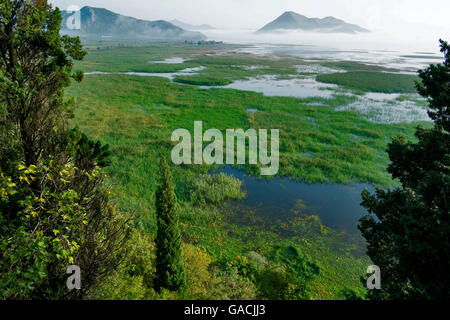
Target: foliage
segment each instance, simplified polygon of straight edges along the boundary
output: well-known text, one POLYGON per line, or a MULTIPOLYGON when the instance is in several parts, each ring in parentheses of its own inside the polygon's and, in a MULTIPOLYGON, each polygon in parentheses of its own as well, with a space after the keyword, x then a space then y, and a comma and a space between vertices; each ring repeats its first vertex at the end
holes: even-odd
POLYGON ((448 122, 450 116, 448 94, 450 74, 449 48, 446 42, 441 41, 441 47, 446 59, 444 64, 432 66, 419 73, 423 83, 418 85, 419 91, 422 95, 429 98, 431 114, 435 121, 435 127, 431 129, 418 128, 416 133, 417 143, 409 142, 403 137, 395 138, 387 149, 392 162, 388 169, 389 173, 401 182, 401 187, 388 191, 378 190, 374 196, 365 191, 363 195, 363 206, 367 208, 370 214, 362 219, 359 227, 368 244, 368 254, 375 264, 381 268, 382 276, 382 290, 368 292, 371 299, 448 299, 450 256, 450 244, 449 240, 450 228, 449 220, 450 178, 450 136, 448 122))
POLYGON ((400 93, 410 93, 415 92, 414 81, 418 78, 412 75, 393 73, 362 71, 351 71, 349 72, 342 73, 322 74, 316 77, 317 81, 335 84, 351 89, 360 90, 366 92, 400 93))
POLYGON ((189 193, 190 193, 191 202, 195 204, 219 204, 227 200, 243 198, 244 194, 241 190, 242 181, 226 174, 221 173, 216 175, 201 175, 195 178, 192 183, 192 188, 189 193))
POLYGON ((161 184, 156 193, 157 234, 156 239, 156 273, 155 286, 158 292, 163 288, 171 291, 180 292, 185 291, 186 281, 186 277, 182 255, 181 240, 181 236, 179 226, 179 219, 177 211, 177 201, 169 168, 164 156, 161 160, 161 184))
POLYGON ((183 251, 184 263, 186 271, 188 291, 187 292, 187 298, 195 300, 204 300, 210 297, 209 289, 210 291, 213 276, 210 270, 211 259, 206 252, 200 248, 186 243, 183 247, 183 251))
POLYGON ((153 242, 145 232, 134 229, 130 238, 123 250, 126 256, 122 265, 106 278, 91 298, 113 300, 168 300, 183 299, 196 300, 229 299, 233 297, 237 299, 250 299, 256 297, 256 289, 252 283, 234 272, 222 272, 215 269, 211 266, 212 258, 200 247, 189 244, 183 244, 183 258, 186 275, 186 293, 169 290, 162 288, 159 292, 153 289, 155 262, 153 242))
POLYGON ((324 61, 326 62, 321 62, 320 64, 326 67, 342 69, 346 71, 361 71, 384 72, 393 72, 400 71, 395 69, 389 68, 387 68, 383 66, 372 64, 368 64, 356 61, 324 61))
POLYGON ((355 301, 359 301, 364 300, 364 297, 359 295, 358 294, 358 293, 353 290, 349 289, 343 289, 341 293, 344 300, 355 301))
MULTIPOLYGON (((50 116, 46 119, 27 114, 25 132, 30 136, 36 128, 37 149, 28 148, 17 119, 12 116, 20 108, 0 102, 0 154, 7 202, 2 203, 1 227, 9 231, 0 235, 0 242, 17 239, 18 247, 6 254, 12 262, 16 256, 37 257, 45 262, 37 264, 44 273, 30 269, 35 289, 27 288, 26 282, 8 292, 10 298, 65 298, 64 293, 54 291, 65 283, 65 267, 70 256, 59 261, 53 248, 37 254, 26 245, 40 243, 31 240, 35 224, 29 224, 23 242, 19 235, 12 235, 10 230, 20 230, 4 219, 19 206, 19 198, 35 198, 37 179, 28 188, 26 180, 20 181, 21 172, 16 164, 36 157, 36 171, 46 166, 56 172, 68 165, 74 172, 64 181, 50 186, 48 198, 72 211, 73 231, 70 235, 80 246, 73 254, 75 263, 83 262, 82 273, 86 267, 95 286, 82 280, 83 293, 77 297, 107 299, 253 299, 262 296, 255 285, 255 275, 273 267, 278 273, 268 278, 292 281, 280 291, 284 297, 295 298, 303 280, 289 270, 297 265, 296 258, 283 259, 284 253, 264 256, 261 252, 270 252, 272 243, 283 243, 286 248, 293 244, 301 252, 315 255, 321 263, 321 276, 312 280, 317 288, 314 297, 333 298, 341 287, 358 285, 351 280, 365 262, 354 255, 352 245, 348 245, 334 233, 303 232, 310 227, 301 221, 273 223, 276 227, 262 228, 230 223, 223 209, 204 205, 242 196, 239 182, 231 177, 208 177, 209 166, 194 168, 177 167, 172 169, 177 192, 184 193, 180 227, 184 239, 193 245, 183 245, 183 256, 186 278, 186 295, 164 289, 156 290, 154 273, 156 269, 153 240, 144 232, 133 230, 130 241, 124 242, 125 231, 123 218, 109 201, 100 168, 112 164, 107 170, 118 194, 121 209, 136 212, 134 224, 151 233, 157 225, 154 215, 155 197, 157 164, 150 161, 166 153, 172 146, 169 139, 171 130, 180 126, 189 127, 195 119, 204 118, 209 126, 219 128, 282 127, 283 155, 282 175, 314 182, 347 182, 356 180, 387 184, 391 182, 382 171, 387 159, 381 152, 385 147, 385 136, 411 132, 411 125, 376 125, 363 120, 355 113, 336 113, 333 108, 353 102, 351 97, 337 96, 331 99, 301 99, 269 97, 254 93, 219 89, 201 90, 192 86, 184 86, 156 78, 143 78, 121 75, 89 76, 83 84, 72 84, 70 91, 77 99, 76 117, 70 124, 78 124, 82 130, 68 130, 67 118, 71 113, 72 101, 65 101, 56 83, 57 75, 39 67, 52 68, 53 51, 42 55, 50 59, 49 63, 43 62, 35 66, 44 76, 33 82, 41 89, 32 93, 51 99, 35 106, 50 116), (250 263, 241 262, 228 268, 216 268, 209 260, 223 259, 228 262, 250 250, 258 250, 245 257, 250 263), (9 183, 25 187, 11 201, 9 183), (82 131, 111 145, 111 151, 100 143, 90 140, 82 131), (77 213, 88 216, 88 224, 77 224, 77 213), (46 281, 56 278, 56 289, 47 287, 46 281), (261 111, 251 116, 245 111, 250 107, 261 111), (40 80, 57 86, 51 92, 40 80), (324 103, 324 108, 312 108, 309 103, 324 103), (309 149, 314 149, 314 157, 302 156, 309 149), (95 200, 87 203, 84 196, 92 193, 95 200), (188 194, 194 189, 202 195, 197 198, 188 194), (183 181, 196 181, 183 190, 183 181), (357 142, 352 140, 355 135, 362 138, 357 142), (70 201, 65 198, 66 192, 71 195, 70 201), (43 126, 54 131, 39 130, 43 126)), ((86 71, 151 72, 175 72, 189 67, 208 66, 195 80, 227 81, 266 74, 293 76, 298 59, 282 58, 278 60, 241 54, 211 56, 197 46, 181 46, 170 44, 147 45, 137 48, 106 48, 90 53, 85 63, 76 63, 74 59, 84 54, 76 39, 63 38, 74 47, 73 56, 62 69, 72 74, 71 66, 75 63, 86 71), (174 55, 189 57, 195 58, 177 65, 148 63, 149 59, 160 60, 174 55)), ((4 263, 1 270, 10 280, 14 278, 4 263)), ((53 229, 43 235, 45 241, 51 241, 53 229)), ((22 259, 24 270, 34 265, 22 259)), ((55 31, 52 45, 59 42, 55 31)), ((60 234, 62 240, 68 231, 64 229, 60 234)), ((80 81, 81 72, 72 75, 80 81)), ((5 50, 7 42, 2 41, 0 45, 5 50)))
POLYGON ((73 72, 74 61, 83 59, 86 53, 83 49, 79 39, 60 35, 61 14, 58 9, 52 9, 47 1, 40 0, 30 1, 2 1, 0 8, 0 179, 1 189, 0 210, 0 285, 0 297, 6 299, 63 299, 88 297, 95 286, 120 263, 121 255, 118 251, 127 237, 126 219, 110 200, 111 191, 105 184, 105 177, 100 168, 107 164, 108 148, 91 140, 77 129, 70 131, 68 121, 72 113, 73 99, 64 100, 64 89, 70 85, 72 79, 80 82, 84 75, 80 72, 73 72), (67 267, 73 264, 80 266, 82 273, 82 289, 69 292, 66 287, 67 267))
POLYGON ((0 261, 1 287, 0 295, 4 298, 15 299, 45 298, 50 299, 73 297, 88 293, 90 288, 96 284, 101 275, 116 266, 116 257, 112 245, 123 241, 125 234, 119 234, 122 229, 124 221, 113 206, 107 202, 109 191, 103 184, 103 176, 97 167, 90 172, 76 168, 71 161, 61 165, 51 160, 48 165, 31 166, 27 167, 21 165, 18 169, 18 177, 11 177, 1 174, 1 191, 0 207, 2 214, 0 225, 1 232, 0 245, 2 256, 0 261), (83 291, 78 293, 68 292, 66 285, 66 272, 67 266, 77 264, 83 271, 83 291), (98 216, 97 206, 101 207, 103 216, 98 216))
POLYGON ((147 288, 143 284, 143 276, 130 276, 129 274, 125 273, 114 272, 114 273, 106 278, 104 282, 96 291, 92 298, 98 300, 143 300, 148 298, 150 294, 154 294, 154 292, 148 293, 147 288))
MULTIPOLYGON (((91 136, 111 146, 111 166, 106 169, 118 195, 119 208, 134 213, 133 225, 151 234, 156 233, 155 199, 158 177, 158 162, 147 160, 169 155, 173 144, 170 140, 171 131, 180 127, 191 129, 194 120, 203 119, 205 128, 281 128, 280 175, 312 183, 349 183, 356 181, 372 183, 383 186, 392 186, 393 182, 386 170, 388 158, 385 152, 388 140, 401 133, 412 140, 416 124, 376 124, 363 120, 359 114, 351 112, 335 112, 335 108, 355 101, 353 97, 338 95, 330 99, 318 98, 299 99, 278 97, 267 97, 257 93, 225 89, 200 90, 192 86, 183 86, 161 78, 120 75, 90 75, 81 83, 70 86, 70 94, 77 98, 74 123, 91 136), (245 111, 250 108, 257 108, 259 112, 251 115, 245 111), (321 103, 321 107, 309 106, 314 103, 321 103)), ((321 274, 309 282, 308 295, 314 299, 342 299, 341 290, 349 287, 360 295, 364 288, 359 279, 371 262, 366 256, 364 246, 359 238, 325 228, 312 219, 276 220, 263 219, 255 213, 241 211, 242 207, 225 204, 218 206, 192 202, 193 182, 198 178, 206 199, 217 199, 214 190, 236 190, 222 185, 208 190, 202 178, 217 168, 209 166, 180 166, 171 168, 180 210, 180 225, 183 241, 204 248, 213 261, 233 261, 236 256, 246 256, 249 251, 267 254, 274 244, 293 245, 315 261, 320 267, 321 274)), ((159 70, 172 71, 202 65, 212 72, 223 64, 233 70, 236 76, 243 77, 250 72, 279 72, 283 67, 301 62, 281 60, 272 61, 267 58, 249 55, 201 56, 200 48, 170 44, 145 44, 145 46, 130 48, 113 48, 91 52, 83 62, 83 70, 155 72, 159 70), (149 60, 161 60, 175 56, 190 58, 192 54, 200 58, 173 65, 148 63, 149 60), (271 68, 246 71, 244 66, 266 66, 271 68), (121 59, 126 54, 130 59, 121 59)), ((244 167, 248 173, 258 173, 251 167, 244 167)))
POLYGON ((247 278, 240 276, 236 270, 231 270, 224 272, 219 272, 217 277, 214 278, 212 285, 209 291, 210 299, 215 300, 252 300, 256 299, 257 295, 257 290, 254 284, 247 278))
POLYGON ((292 246, 285 247, 275 247, 270 255, 268 263, 265 264, 263 269, 258 272, 255 277, 257 286, 263 298, 271 300, 302 300, 310 298, 307 292, 307 284, 319 274, 319 267, 315 264, 311 262, 309 258, 299 252, 298 249, 292 246))
POLYGON ((64 275, 65 267, 73 263, 80 245, 70 235, 76 232, 80 225, 87 222, 87 214, 78 203, 79 197, 75 191, 64 186, 64 181, 71 178, 75 170, 70 165, 63 168, 50 168, 45 166, 38 168, 33 165, 27 168, 24 166, 20 167, 19 184, 12 181, 18 181, 1 173, 1 196, 0 207, 3 213, 0 226, 2 235, 0 246, 0 250, 3 254, 0 263, 0 269, 2 276, 0 280, 2 298, 30 298, 39 290, 45 290, 51 285, 56 286, 56 296, 63 294, 65 282, 60 280, 64 275), (44 175, 43 184, 38 197, 31 189, 31 184, 44 175), (46 272, 50 268, 57 269, 61 275, 60 279, 49 279, 46 272), (62 188, 56 193, 52 192, 51 185, 55 180, 55 174, 57 174, 62 188))
POLYGON ((445 56, 445 60, 443 64, 430 65, 427 69, 419 71, 419 76, 421 80, 417 85, 418 92, 424 97, 428 98, 430 111, 429 114, 431 118, 435 121, 436 125, 443 128, 448 132, 450 132, 450 119, 449 115, 450 111, 450 65, 450 49, 448 43, 440 39, 441 51, 445 56))
MULTIPOLYGON (((169 83, 166 79, 147 77, 135 77, 123 75, 90 75, 80 85, 76 84, 71 88, 71 94, 77 97, 76 117, 73 122, 88 134, 111 146, 112 164, 107 170, 113 177, 115 183, 121 187, 120 193, 127 194, 121 200, 126 207, 131 206, 147 207, 141 199, 152 199, 157 178, 157 163, 150 163, 145 159, 158 157, 162 154, 169 155, 173 145, 170 139, 171 132, 179 127, 191 129, 195 120, 202 119, 206 130, 212 128, 223 130, 230 128, 280 128, 280 176, 290 177, 310 183, 349 183, 357 181, 386 186, 392 186, 392 180, 385 170, 388 164, 388 158, 385 152, 387 143, 385 138, 403 134, 412 138, 416 124, 377 124, 364 120, 356 112, 335 112, 334 108, 350 104, 355 101, 353 97, 339 95, 329 99, 321 98, 300 99, 277 97, 266 97, 260 94, 227 89, 217 89, 201 90, 195 87, 169 83), (260 111, 255 114, 247 114, 246 109, 256 108, 260 111), (323 107, 310 107, 309 103, 322 103, 323 107), (106 108, 109 112, 99 112, 106 108)), ((207 173, 212 169, 207 166, 193 168, 183 166, 174 168, 174 179, 179 180, 178 176, 207 173)), ((251 174, 259 171, 256 166, 243 167, 251 174)))
POLYGON ((138 300, 149 299, 157 294, 153 289, 153 285, 155 269, 155 253, 154 242, 151 236, 145 232, 132 227, 129 239, 121 249, 121 253, 124 257, 122 263, 105 278, 99 285, 89 298, 105 300, 138 300))
POLYGON ((388 73, 384 72, 353 71, 352 71, 351 72, 341 73, 325 74, 317 76, 317 81, 335 84, 352 89, 359 90, 366 92, 398 93, 410 93, 415 92, 414 82, 417 78, 416 76, 412 75, 388 73))
POLYGON ((320 274, 320 269, 318 265, 311 261, 311 259, 302 253, 296 248, 292 246, 286 247, 276 247, 271 255, 271 260, 280 265, 285 267, 286 271, 289 275, 294 275, 294 279, 292 282, 294 285, 293 295, 292 293, 291 298, 304 299, 308 298, 307 287, 307 283, 316 277, 320 274))
POLYGON ((93 141, 76 127, 69 132, 68 138, 69 148, 72 152, 72 156, 75 160, 78 167, 83 168, 89 168, 95 165, 95 164, 101 167, 107 167, 110 163, 110 154, 109 145, 103 145, 98 141, 93 141))
POLYGON ((215 269, 212 265, 212 258, 200 248, 192 245, 184 245, 183 252, 186 269, 188 287, 187 294, 187 299, 212 300, 248 300, 256 298, 257 294, 256 288, 248 277, 244 277, 236 268, 232 268, 225 271, 215 269))
POLYGON ((271 249, 267 257, 253 251, 244 256, 237 257, 225 265, 227 270, 236 270, 240 276, 244 277, 252 282, 258 290, 257 291, 258 298, 262 299, 277 300, 300 300, 309 299, 308 284, 320 274, 318 265, 312 262, 309 257, 303 254, 295 247, 291 245, 285 246, 277 246, 271 249))
POLYGON ((1 133, 11 137, 4 142, 20 140, 21 149, 12 155, 18 159, 23 155, 27 166, 37 163, 40 157, 45 157, 53 152, 61 135, 64 135, 64 128, 70 102, 64 102, 63 98, 64 88, 70 85, 70 78, 81 80, 81 73, 72 73, 74 61, 82 59, 86 53, 82 48, 80 39, 59 35, 61 15, 58 9, 52 10, 47 1, 17 1, 3 1, 0 10, 0 103, 6 106, 5 128, 1 133))
POLYGON ((218 79, 213 77, 197 76, 178 76, 174 78, 174 81, 179 83, 195 85, 204 86, 222 86, 227 85, 232 83, 232 81, 228 79, 218 79))

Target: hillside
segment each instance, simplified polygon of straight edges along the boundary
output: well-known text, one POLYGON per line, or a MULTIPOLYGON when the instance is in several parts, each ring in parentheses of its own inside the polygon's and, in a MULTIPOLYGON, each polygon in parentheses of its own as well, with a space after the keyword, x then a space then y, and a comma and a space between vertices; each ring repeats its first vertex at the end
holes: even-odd
POLYGON ((354 24, 350 24, 342 20, 333 17, 317 18, 311 18, 292 12, 285 12, 285 13, 256 32, 259 33, 268 33, 280 30, 299 30, 328 33, 343 33, 352 34, 370 31, 354 24))
POLYGON ((172 24, 186 30, 211 30, 216 28, 206 24, 196 25, 189 24, 179 20, 175 19, 169 22, 172 23, 172 24))
POLYGON ((97 8, 86 6, 81 9, 79 14, 80 20, 79 28, 76 29, 77 25, 75 24, 71 27, 74 19, 72 17, 74 13, 62 11, 63 20, 61 33, 73 36, 79 36, 84 39, 94 40, 105 39, 149 40, 154 41, 175 41, 192 40, 194 41, 207 39, 204 35, 198 32, 187 31, 166 21, 161 20, 157 21, 147 21, 121 15, 103 8, 97 8))

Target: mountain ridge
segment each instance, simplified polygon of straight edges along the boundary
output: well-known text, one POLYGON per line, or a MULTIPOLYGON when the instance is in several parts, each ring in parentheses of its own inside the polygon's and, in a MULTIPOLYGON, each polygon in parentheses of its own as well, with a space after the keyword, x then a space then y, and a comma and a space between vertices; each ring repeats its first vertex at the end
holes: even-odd
POLYGON ((337 18, 330 16, 323 18, 310 18, 292 11, 286 11, 280 16, 257 31, 256 33, 267 33, 274 32, 278 30, 300 30, 327 33, 343 33, 352 34, 370 32, 370 31, 355 24, 351 24, 337 18))
POLYGON ((61 12, 63 19, 61 33, 73 36, 80 36, 80 38, 93 39, 124 39, 162 41, 205 40, 206 36, 199 32, 187 31, 164 20, 149 21, 121 15, 104 8, 100 8, 85 6, 76 13, 62 10, 61 12), (74 15, 78 15, 79 25, 74 24, 74 15), (77 27, 76 29, 72 25, 77 27))
POLYGON ((195 25, 191 25, 193 24, 186 23, 177 19, 174 19, 169 22, 183 29, 192 31, 197 30, 211 30, 215 29, 215 28, 207 24, 195 25))

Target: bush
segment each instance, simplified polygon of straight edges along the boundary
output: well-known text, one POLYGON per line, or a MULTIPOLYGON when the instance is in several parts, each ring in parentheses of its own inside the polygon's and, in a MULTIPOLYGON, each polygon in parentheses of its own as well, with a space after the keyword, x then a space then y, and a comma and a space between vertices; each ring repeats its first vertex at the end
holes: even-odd
POLYGON ((242 183, 239 179, 233 177, 222 173, 215 175, 201 175, 195 178, 190 193, 190 199, 193 204, 219 204, 230 199, 239 199, 245 196, 241 189, 242 183))
POLYGON ((122 249, 122 253, 124 257, 122 264, 103 281, 95 291, 90 298, 104 300, 141 300, 153 295, 153 279, 155 271, 155 252, 153 239, 145 232, 134 228, 131 232, 129 240, 125 244, 122 249))
POLYGON ((200 248, 186 243, 183 247, 184 264, 186 271, 188 288, 187 293, 187 299, 200 300, 208 299, 210 295, 209 291, 213 277, 209 269, 209 267, 212 261, 210 257, 200 248))
POLYGON ((246 278, 239 275, 237 270, 233 270, 223 273, 219 273, 213 278, 212 285, 209 291, 210 299, 219 300, 252 300, 256 299, 257 295, 257 290, 253 282, 246 278))
POLYGON ((0 210, 2 214, 0 221, 0 251, 2 255, 0 262, 0 296, 5 299, 24 299, 41 298, 54 299, 75 298, 81 295, 88 295, 91 288, 101 281, 104 275, 116 267, 121 258, 118 249, 126 239, 125 221, 122 215, 111 204, 107 203, 109 191, 103 184, 104 177, 99 169, 88 172, 79 169, 70 162, 60 165, 51 161, 46 165, 19 166, 17 176, 9 177, 0 171, 0 210), (83 275, 82 290, 69 292, 66 286, 66 268, 71 265, 79 265, 83 275))

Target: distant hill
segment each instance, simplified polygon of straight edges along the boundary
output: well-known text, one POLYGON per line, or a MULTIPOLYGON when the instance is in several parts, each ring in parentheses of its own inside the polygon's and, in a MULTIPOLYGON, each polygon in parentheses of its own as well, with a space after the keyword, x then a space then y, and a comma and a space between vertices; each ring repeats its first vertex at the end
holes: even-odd
POLYGON ((163 41, 181 41, 188 40, 192 41, 205 40, 205 36, 199 32, 194 32, 185 30, 166 21, 161 20, 157 21, 147 21, 121 15, 103 8, 97 8, 86 6, 80 10, 79 14, 80 20, 79 29, 74 29, 77 25, 73 17, 75 13, 62 11, 63 20, 61 33, 88 39, 96 40, 101 39, 140 40, 163 41))
POLYGON ((206 24, 196 25, 192 25, 181 21, 176 19, 169 21, 176 26, 177 26, 186 30, 211 30, 216 28, 206 24))
POLYGON ((276 19, 257 31, 257 33, 267 33, 274 32, 278 30, 299 30, 328 33, 343 33, 352 34, 366 32, 370 32, 370 31, 354 24, 350 24, 342 20, 332 17, 327 17, 322 19, 318 18, 309 18, 291 11, 290 12, 286 12, 276 19))

